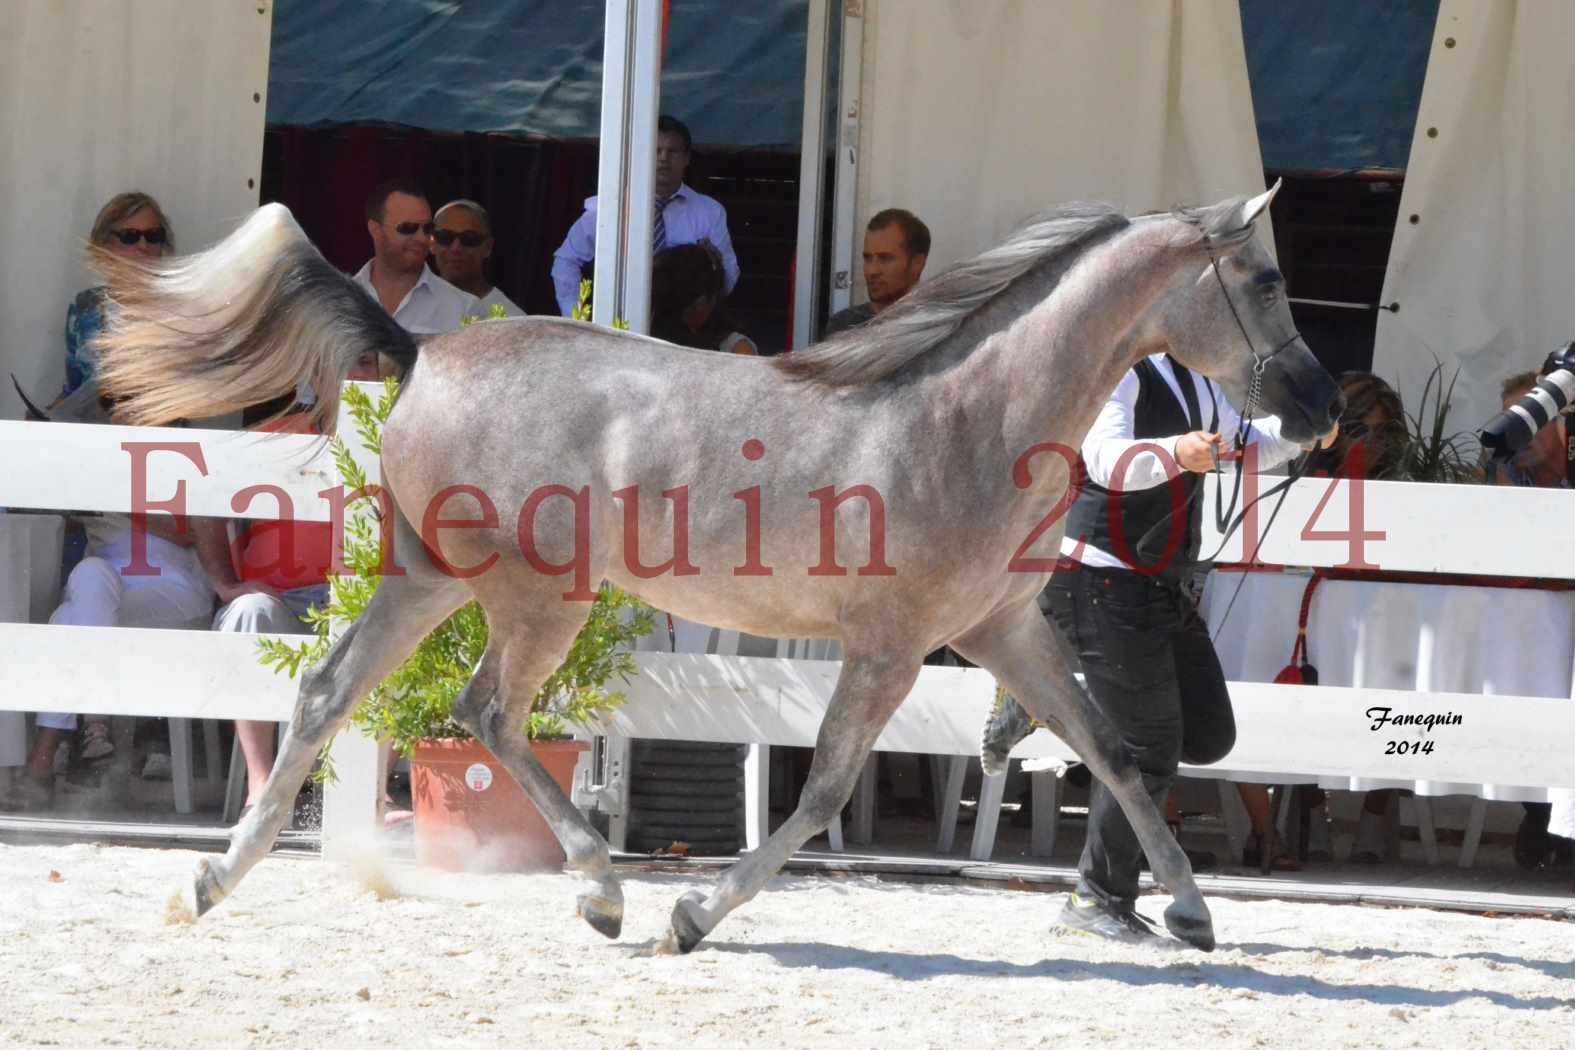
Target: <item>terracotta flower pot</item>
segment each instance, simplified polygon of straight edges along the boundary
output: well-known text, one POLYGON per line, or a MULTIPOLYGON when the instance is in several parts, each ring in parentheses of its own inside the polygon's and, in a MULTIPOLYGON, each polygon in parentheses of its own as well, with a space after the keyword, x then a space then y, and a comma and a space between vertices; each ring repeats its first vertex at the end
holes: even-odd
MULTIPOLYGON (((566 858, 545 820, 506 768, 475 739, 437 739, 418 742, 411 756, 415 851, 418 865, 452 871, 483 872, 522 872, 558 870, 566 858)), ((569 792, 577 756, 590 746, 583 741, 535 741, 532 746, 536 757, 565 793, 569 792)))

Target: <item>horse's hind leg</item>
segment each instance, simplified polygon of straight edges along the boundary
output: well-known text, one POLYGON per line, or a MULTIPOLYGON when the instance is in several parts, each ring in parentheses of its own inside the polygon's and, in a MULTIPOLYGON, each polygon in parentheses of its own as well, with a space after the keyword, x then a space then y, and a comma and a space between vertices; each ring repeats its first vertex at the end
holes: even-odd
POLYGON ((591 611, 588 603, 564 603, 556 593, 531 603, 523 597, 531 593, 523 587, 510 589, 507 594, 492 594, 490 580, 483 598, 490 630, 488 649, 469 683, 454 703, 454 718, 480 740, 520 783, 563 847, 569 864, 593 882, 595 889, 578 897, 578 913, 593 928, 610 939, 619 935, 623 914, 623 895, 612 869, 609 847, 534 756, 526 729, 532 699, 550 675, 557 670, 591 611))
MULTIPOLYGON (((413 553, 405 576, 386 575, 365 612, 333 644, 324 660, 303 674, 294 713, 259 801, 234 831, 229 849, 221 859, 199 861, 194 887, 193 911, 200 916, 221 901, 269 850, 292 813, 295 798, 322 747, 347 720, 356 703, 399 665, 422 639, 470 596, 463 582, 439 573, 418 553, 413 553)), ((413 533, 402 527, 403 550, 415 552, 419 550, 413 533)))
POLYGON ((1175 900, 1165 911, 1166 926, 1179 938, 1206 951, 1214 948, 1212 921, 1183 851, 1168 831, 1162 815, 1144 788, 1140 771, 1114 727, 1075 680, 1062 636, 1053 629, 1031 601, 950 643, 958 653, 987 670, 1033 715, 1069 744, 1110 791, 1131 824, 1159 882, 1171 890, 1175 900))
POLYGON ((885 724, 910 691, 922 661, 923 649, 897 656, 875 655, 851 645, 817 736, 812 767, 794 813, 761 847, 739 860, 723 874, 709 899, 697 890, 686 894, 675 905, 665 947, 683 952, 692 950, 728 913, 754 897, 802 844, 827 826, 848 801, 868 755, 885 724))

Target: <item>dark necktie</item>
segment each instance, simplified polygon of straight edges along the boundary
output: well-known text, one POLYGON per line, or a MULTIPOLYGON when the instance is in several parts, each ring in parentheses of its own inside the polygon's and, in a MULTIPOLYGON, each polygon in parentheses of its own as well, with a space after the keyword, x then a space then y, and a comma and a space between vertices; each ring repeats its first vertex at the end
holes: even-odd
POLYGON ((661 251, 666 247, 667 237, 665 218, 665 208, 673 197, 669 196, 664 198, 657 198, 655 205, 655 212, 653 224, 652 247, 653 254, 661 251))

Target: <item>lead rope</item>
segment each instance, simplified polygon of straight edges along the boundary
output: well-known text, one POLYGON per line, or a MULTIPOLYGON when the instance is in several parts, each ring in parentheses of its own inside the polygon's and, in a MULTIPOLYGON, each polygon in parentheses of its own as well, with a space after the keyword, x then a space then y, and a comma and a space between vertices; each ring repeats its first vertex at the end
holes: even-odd
MULTIPOLYGON (((1237 514, 1236 509, 1240 497, 1247 441, 1262 393, 1263 376, 1269 361, 1301 337, 1295 332, 1268 355, 1259 355, 1224 282, 1210 236, 1197 219, 1192 224, 1198 227, 1216 280, 1244 342, 1254 359, 1247 396, 1233 445, 1237 455, 1237 467, 1233 481, 1229 506, 1222 507, 1223 479, 1216 488, 1215 524, 1222 537, 1219 547, 1199 563, 1213 563, 1252 509, 1262 500, 1277 494, 1278 499, 1252 551, 1246 553, 1245 564, 1253 564, 1282 507, 1290 485, 1303 476, 1311 459, 1311 451, 1294 459, 1287 477, 1255 498, 1237 514)), ((1215 641, 1226 624, 1248 576, 1244 570, 1213 636, 1215 641)), ((1223 474, 1217 461, 1213 470, 1217 479, 1223 474)), ((1218 407, 1210 386, 1211 403, 1218 407)))
MULTIPOLYGON (((1263 377, 1269 361, 1301 337, 1295 332, 1269 354, 1259 355, 1224 282, 1210 235, 1196 217, 1187 220, 1198 229, 1218 285, 1245 344, 1254 360, 1246 399, 1233 443, 1239 465, 1232 482, 1229 506, 1223 506, 1223 480, 1216 489, 1215 524, 1222 537, 1219 547, 1208 557, 1199 559, 1199 565, 1213 562, 1245 519, 1248 512, 1265 498, 1278 494, 1280 498, 1264 530, 1263 538, 1279 513, 1288 486, 1304 474, 1311 453, 1295 459, 1288 477, 1257 497, 1237 514, 1236 510, 1242 487, 1241 465, 1245 463, 1245 450, 1262 393, 1263 377)), ((1162 526, 1167 528, 1177 510, 1190 510, 1191 501, 1198 496, 1196 487, 1181 505, 1163 518, 1138 540, 1140 550, 1162 526)), ((1219 415, 1212 382, 1206 384, 1215 418, 1219 415)), ((1247 559, 1249 563, 1254 560, 1263 542, 1262 538, 1247 559)), ((1223 472, 1217 459, 1213 471, 1218 480, 1223 472)))

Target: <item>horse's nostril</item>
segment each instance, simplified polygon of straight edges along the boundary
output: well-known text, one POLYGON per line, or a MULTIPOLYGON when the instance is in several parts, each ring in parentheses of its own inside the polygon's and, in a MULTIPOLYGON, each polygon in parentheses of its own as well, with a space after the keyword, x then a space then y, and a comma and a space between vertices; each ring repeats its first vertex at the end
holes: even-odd
POLYGON ((1343 393, 1336 393, 1335 397, 1330 403, 1328 409, 1328 422, 1333 423, 1338 422, 1344 412, 1346 405, 1346 400, 1343 393))

